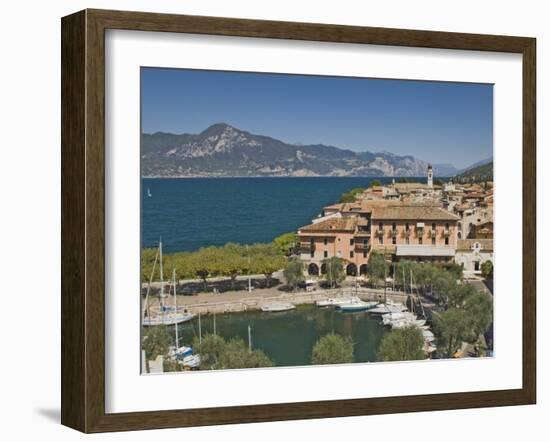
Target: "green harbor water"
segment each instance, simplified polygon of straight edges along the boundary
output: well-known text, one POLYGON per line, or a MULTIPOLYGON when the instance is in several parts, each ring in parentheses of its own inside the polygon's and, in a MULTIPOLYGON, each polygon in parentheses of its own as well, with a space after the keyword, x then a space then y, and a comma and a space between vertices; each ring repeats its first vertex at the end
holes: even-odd
MULTIPOLYGON (((263 350, 274 362, 276 366, 293 366, 310 365, 312 348, 320 337, 332 332, 351 337, 354 343, 354 352, 355 362, 370 362, 375 361, 380 342, 387 330, 380 324, 380 319, 365 312, 344 313, 333 308, 319 308, 308 304, 286 312, 263 312, 259 311, 235 313, 217 314, 215 318, 216 333, 226 338, 239 337, 248 343, 248 326, 251 326, 253 348, 263 350)), ((198 317, 189 322, 178 326, 180 345, 189 345, 199 332, 198 317)), ((214 315, 201 316, 202 335, 214 332, 214 315)))

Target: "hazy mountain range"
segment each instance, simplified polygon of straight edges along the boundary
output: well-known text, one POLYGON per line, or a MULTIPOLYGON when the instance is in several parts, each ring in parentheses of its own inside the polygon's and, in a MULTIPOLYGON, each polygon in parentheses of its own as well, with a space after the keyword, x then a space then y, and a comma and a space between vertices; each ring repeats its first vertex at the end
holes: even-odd
MULTIPOLYGON (((428 165, 426 161, 408 155, 402 156, 386 152, 358 152, 320 144, 314 145, 289 144, 267 136, 252 134, 223 123, 217 123, 198 134, 175 134, 160 132, 152 134, 142 134, 141 155, 142 177, 218 177, 243 176, 424 176, 428 165)), ((460 172, 452 164, 434 164, 434 175, 439 176, 452 176, 460 172)))

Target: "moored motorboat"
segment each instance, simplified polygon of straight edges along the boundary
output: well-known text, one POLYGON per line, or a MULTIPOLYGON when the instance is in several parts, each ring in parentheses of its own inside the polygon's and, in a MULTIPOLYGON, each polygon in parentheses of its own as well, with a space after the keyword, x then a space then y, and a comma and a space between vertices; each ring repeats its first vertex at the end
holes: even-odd
POLYGON ((274 302, 272 303, 268 303, 261 306, 261 310, 264 312, 279 312, 291 310, 295 309, 296 307, 295 305, 291 303, 278 302, 274 302))

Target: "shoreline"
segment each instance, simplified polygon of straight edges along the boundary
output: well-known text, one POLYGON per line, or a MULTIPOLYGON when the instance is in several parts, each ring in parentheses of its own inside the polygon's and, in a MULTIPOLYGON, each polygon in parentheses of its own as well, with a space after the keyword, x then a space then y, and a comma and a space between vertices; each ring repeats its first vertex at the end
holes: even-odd
MULTIPOLYGON (((201 293, 191 296, 177 295, 177 305, 196 315, 203 314, 235 313, 260 310, 263 304, 275 302, 289 302, 295 305, 304 305, 313 304, 317 301, 332 297, 346 297, 355 296, 365 301, 377 301, 382 302, 384 298, 384 289, 348 288, 335 288, 335 289, 282 293, 275 289, 256 289, 251 292, 245 291, 238 291, 219 293, 201 293)), ((391 301, 405 303, 408 295, 403 292, 387 290, 386 295, 387 299, 391 301)), ((158 296, 154 296, 150 305, 154 307, 159 305, 160 301, 158 296)), ((173 306, 173 296, 167 296, 167 306, 173 306)), ((144 306, 144 297, 142 297, 142 309, 144 306)))

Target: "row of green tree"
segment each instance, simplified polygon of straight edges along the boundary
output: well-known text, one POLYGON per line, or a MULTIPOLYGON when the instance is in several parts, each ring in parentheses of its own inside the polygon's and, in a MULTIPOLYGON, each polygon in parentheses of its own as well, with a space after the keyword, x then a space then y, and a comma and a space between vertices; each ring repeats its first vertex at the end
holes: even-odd
MULTIPOLYGON (((249 368, 270 367, 275 363, 261 350, 249 348, 243 340, 239 338, 225 339, 221 336, 216 334, 207 334, 201 338, 195 337, 191 346, 201 355, 201 370, 249 368)), ((389 332, 383 337, 377 357, 381 361, 393 361, 426 359, 422 349, 423 339, 420 330, 415 328, 405 328, 389 332)), ((316 365, 350 363, 354 362, 354 344, 351 338, 333 333, 329 333, 318 340, 312 349, 311 363, 316 365)), ((143 346, 147 360, 152 360, 162 354, 165 358, 165 371, 171 371, 183 370, 182 366, 168 357, 169 350, 173 340, 166 326, 159 326, 149 329, 143 340, 143 346)))
MULTIPOLYGON (((249 245, 244 245, 233 243, 228 243, 221 247, 210 246, 191 252, 180 252, 163 255, 163 265, 165 278, 175 270, 178 279, 202 279, 206 288, 207 279, 214 277, 226 277, 230 279, 233 287, 236 279, 239 275, 256 274, 261 274, 265 276, 269 286, 269 281, 273 273, 285 267, 286 263, 286 255, 290 254, 298 242, 297 235, 290 233, 279 236, 271 243, 261 243, 249 245)), ((143 283, 151 280, 156 281, 160 280, 160 270, 158 249, 143 249, 141 257, 141 276, 143 283)))

